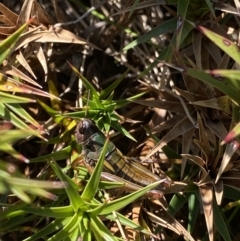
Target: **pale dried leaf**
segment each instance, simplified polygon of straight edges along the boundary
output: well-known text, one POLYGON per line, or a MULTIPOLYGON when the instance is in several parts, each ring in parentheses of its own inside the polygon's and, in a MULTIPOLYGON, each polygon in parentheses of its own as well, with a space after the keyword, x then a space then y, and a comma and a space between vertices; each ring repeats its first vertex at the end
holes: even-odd
POLYGON ((238 13, 240 17, 240 4, 239 0, 234 0, 234 2, 236 6, 236 8, 238 12, 238 13))
POLYGON ((61 28, 57 28, 53 31, 44 31, 42 32, 45 33, 47 32, 47 34, 43 34, 42 37, 39 38, 35 41, 44 43, 48 42, 67 43, 78 44, 87 45, 91 47, 100 49, 86 40, 82 38, 67 30, 61 28))
POLYGON ((145 158, 146 161, 150 156, 151 156, 157 152, 161 150, 161 148, 165 145, 170 141, 174 139, 180 135, 184 134, 187 131, 193 128, 193 124, 192 123, 189 119, 185 117, 184 119, 183 119, 174 126, 157 144, 153 149, 145 158))
POLYGON ((217 136, 218 137, 219 137, 222 141, 228 133, 225 127, 221 121, 215 122, 210 121, 212 120, 206 119, 205 121, 205 125, 214 132, 217 136))
POLYGON ((184 192, 188 186, 188 184, 184 182, 179 182, 173 181, 170 186, 171 187, 166 188, 164 191, 165 194, 169 194, 171 193, 176 194, 174 193, 184 192))
POLYGON ((59 98, 44 91, 38 89, 29 85, 24 84, 4 75, 5 74, 0 73, 0 89, 1 91, 14 92, 30 94, 42 96, 50 98, 54 98, 59 99, 59 98))
POLYGON ((35 43, 34 46, 34 48, 35 46, 37 51, 36 55, 40 63, 43 68, 44 73, 45 77, 45 83, 47 80, 48 74, 48 70, 47 63, 43 50, 40 44, 39 43, 35 43))
POLYGON ((198 186, 202 186, 211 184, 212 186, 213 182, 213 181, 211 177, 209 176, 211 175, 205 175, 204 177, 202 173, 201 175, 201 179, 197 184, 198 186))
POLYGON ((223 196, 223 184, 222 180, 219 180, 218 183, 217 182, 214 186, 215 192, 216 201, 218 205, 221 205, 222 200, 223 196))
POLYGON ((33 22, 34 24, 38 25, 42 24, 48 28, 49 25, 53 25, 54 23, 54 21, 50 13, 47 13, 37 1, 34 1, 33 7, 32 16, 35 15, 36 15, 36 17, 33 22))
POLYGON ((173 217, 164 209, 163 208, 159 211, 158 216, 157 216, 151 212, 150 212, 144 208, 143 209, 146 213, 151 221, 160 225, 161 226, 173 231, 174 232, 179 235, 183 235, 185 239, 190 241, 194 241, 194 240, 187 230, 173 217))
POLYGON ((8 66, 8 70, 6 70, 6 73, 11 75, 14 76, 18 77, 23 80, 36 86, 42 88, 40 85, 26 75, 18 69, 13 66, 8 65, 7 68, 8 66))
POLYGON ((204 177, 208 175, 208 173, 205 169, 205 164, 206 164, 204 160, 201 157, 188 154, 180 154, 184 157, 190 160, 200 167, 200 168, 202 172, 204 177))
POLYGON ((53 0, 53 4, 55 15, 57 19, 57 21, 62 23, 67 22, 65 15, 65 13, 64 15, 61 8, 59 8, 58 4, 54 1, 53 0))
POLYGON ((32 29, 21 36, 17 44, 15 49, 18 49, 23 46, 31 42, 38 42, 43 43, 50 42, 61 43, 67 43, 78 44, 87 45, 94 48, 99 49, 94 45, 89 42, 66 30, 65 30, 58 28, 58 32, 52 31, 39 31, 41 27, 40 25, 38 28, 32 29))
POLYGON ((227 113, 231 114, 232 112, 230 104, 230 98, 227 96, 220 96, 222 97, 206 100, 192 102, 193 105, 203 106, 206 107, 221 110, 227 113))
POLYGON ((13 12, 4 5, 1 3, 0 4, 0 12, 4 15, 5 15, 8 20, 13 24, 11 25, 16 25, 18 17, 18 15, 13 12))
POLYGON ((47 31, 43 33, 39 31, 37 31, 41 29, 41 26, 40 26, 32 29, 31 29, 25 33, 21 35, 15 46, 15 50, 16 50, 29 43, 34 41, 39 38, 44 34, 48 34, 48 32, 47 31))
POLYGON ((16 29, 16 26, 0 26, 0 34, 2 35, 6 35, 7 36, 11 34, 15 31, 16 31, 17 27, 16 29))
POLYGON ((216 3, 214 6, 215 9, 220 10, 227 13, 231 13, 237 15, 239 14, 237 10, 237 9, 230 5, 226 3, 216 3))
POLYGON ((19 54, 16 55, 16 58, 21 65, 36 79, 37 79, 29 64, 28 63, 22 53, 22 51, 19 51, 19 54))
POLYGON ((203 96, 198 94, 192 93, 185 90, 183 90, 177 87, 175 87, 175 88, 180 95, 184 98, 190 102, 193 102, 199 100, 205 100, 206 98, 205 93, 203 96))
MULTIPOLYGON (((141 201, 137 201, 133 203, 132 204, 132 216, 131 220, 137 224, 139 224, 139 218, 142 205, 142 202, 141 201)), ((136 230, 133 229, 129 227, 126 227, 126 236, 131 240, 136 240, 136 230)))
POLYGON ((224 155, 222 159, 221 165, 218 171, 218 173, 216 178, 215 183, 217 183, 220 177, 225 170, 229 162, 230 161, 232 156, 238 148, 239 146, 240 145, 236 142, 233 142, 226 144, 226 149, 224 155))
POLYGON ((5 25, 10 26, 15 26, 15 24, 14 24, 4 15, 0 15, 0 22, 5 25))
POLYGON ((234 171, 235 170, 231 170, 229 171, 228 171, 221 176, 221 179, 238 179, 239 181, 240 177, 240 174, 238 170, 234 171))
POLYGON ((210 241, 212 241, 214 240, 213 235, 213 206, 212 208, 213 195, 212 186, 208 185, 203 185, 205 186, 200 186, 199 189, 201 197, 201 200, 204 212, 206 223, 208 231, 208 236, 210 241))
POLYGON ((210 145, 206 145, 206 144, 196 139, 193 140, 195 144, 199 147, 202 153, 202 158, 204 158, 206 162, 206 165, 210 164, 209 163, 210 158, 211 158, 213 153, 211 149, 209 148, 211 148, 210 145))
POLYGON ((184 117, 183 115, 178 114, 169 119, 165 121, 160 123, 154 127, 154 128, 150 130, 152 134, 155 134, 160 133, 164 130, 171 128, 177 123, 181 121, 184 117))
POLYGON ((18 27, 22 25, 28 21, 30 19, 31 13, 33 2, 35 0, 25 0, 23 4, 20 12, 18 17, 17 24, 18 27))

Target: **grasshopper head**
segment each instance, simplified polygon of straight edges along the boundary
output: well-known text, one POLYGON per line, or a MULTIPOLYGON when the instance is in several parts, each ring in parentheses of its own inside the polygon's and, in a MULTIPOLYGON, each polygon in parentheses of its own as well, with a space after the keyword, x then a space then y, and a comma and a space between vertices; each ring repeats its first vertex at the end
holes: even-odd
POLYGON ((82 143, 86 141, 94 134, 99 131, 97 127, 94 122, 88 119, 84 119, 78 123, 74 134, 75 134, 76 139, 78 143, 82 143))

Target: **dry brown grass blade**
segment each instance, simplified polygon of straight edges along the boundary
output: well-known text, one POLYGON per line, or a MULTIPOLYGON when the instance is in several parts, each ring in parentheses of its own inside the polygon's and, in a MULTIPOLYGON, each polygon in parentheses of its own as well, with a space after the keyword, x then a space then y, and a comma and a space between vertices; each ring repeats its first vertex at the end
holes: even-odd
POLYGON ((218 183, 217 182, 214 186, 215 192, 216 201, 218 205, 221 205, 222 200, 223 196, 223 181, 221 180, 219 180, 218 183))
POLYGON ((238 148, 239 146, 240 145, 236 142, 232 142, 228 144, 226 144, 226 149, 224 155, 222 159, 221 165, 218 171, 217 176, 215 182, 216 183, 217 183, 220 177, 225 170, 232 157, 232 156, 238 148))
MULTIPOLYGON (((202 81, 200 85, 199 83, 196 79, 191 77, 183 72, 182 71, 182 76, 187 89, 189 93, 197 94, 202 96, 206 96, 206 94, 203 88, 204 88, 205 85, 202 81)), ((176 60, 177 58, 177 63, 183 68, 187 68, 187 67, 180 54, 178 54, 176 60)))
POLYGON ((175 232, 176 234, 184 236, 185 239, 190 241, 194 241, 193 237, 192 237, 186 229, 173 217, 164 209, 163 208, 159 211, 158 216, 157 216, 151 212, 150 213, 147 209, 143 208, 143 209, 146 213, 151 221, 158 224, 159 225, 175 232))
POLYGON ((18 17, 18 15, 13 12, 4 5, 1 3, 0 4, 0 12, 13 24, 11 25, 16 25, 18 17))
POLYGON ((201 106, 216 109, 221 110, 229 114, 233 113, 232 112, 230 104, 230 98, 227 96, 220 96, 222 97, 207 100, 199 101, 192 102, 193 105, 201 106))
MULTIPOLYGON (((133 203, 132 204, 132 210, 131 212, 132 216, 131 220, 137 224, 139 224, 139 218, 142 205, 142 201, 137 201, 133 203)), ((136 231, 134 229, 127 227, 126 228, 126 234, 130 241, 131 240, 136 240, 136 231)))
POLYGON ((200 167, 201 170, 204 177, 209 175, 208 174, 208 173, 205 169, 205 162, 201 157, 188 154, 180 154, 184 157, 190 160, 200 167))
MULTIPOLYGON (((133 100, 132 102, 136 103, 150 107, 164 109, 172 112, 177 113, 184 115, 186 114, 184 108, 183 108, 181 103, 177 102, 166 101, 152 100, 154 101, 142 100, 133 100)), ((190 104, 186 104, 187 107, 190 112, 194 110, 194 109, 190 104)))
POLYGON ((35 75, 30 66, 25 58, 22 53, 22 51, 19 51, 19 54, 16 55, 16 58, 21 65, 36 79, 37 79, 36 75, 35 75))
POLYGON ((47 30, 43 31, 40 31, 41 25, 40 27, 33 29, 30 30, 21 36, 19 40, 16 45, 16 49, 18 49, 27 44, 31 42, 36 42, 45 43, 49 42, 50 43, 69 43, 76 44, 87 45, 94 48, 99 49, 99 48, 89 42, 70 32, 70 31, 58 28, 56 31, 51 31, 47 30))
POLYGON ((99 49, 99 48, 88 41, 82 38, 67 30, 60 28, 56 28, 53 32, 49 32, 49 34, 47 35, 43 35, 41 39, 40 37, 37 41, 38 42, 52 42, 65 43, 69 43, 87 45, 94 48, 99 49))
POLYGON ((8 65, 7 68, 7 70, 5 70, 6 74, 7 74, 18 77, 23 80, 24 80, 29 83, 38 87, 43 88, 40 85, 26 75, 18 69, 16 67, 8 65))
POLYGON ((4 75, 5 74, 0 73, 0 89, 1 91, 12 92, 22 93, 29 94, 37 95, 46 97, 51 98, 57 98, 57 99, 59 98, 55 96, 50 94, 49 93, 38 89, 29 85, 24 84, 4 75))
POLYGON ((237 10, 237 9, 230 5, 226 3, 216 3, 214 6, 215 9, 220 10, 223 12, 230 13, 237 15, 239 14, 237 10))
POLYGON ((33 16, 36 15, 36 17, 33 22, 33 23, 37 25, 42 24, 48 28, 49 25, 53 25, 54 23, 54 21, 50 14, 45 11, 40 4, 36 1, 34 1, 32 14, 33 16))
POLYGON ((14 24, 4 15, 0 15, 0 22, 5 25, 10 26, 15 26, 15 24, 14 24))
POLYGON ((165 190, 164 191, 165 194, 171 194, 171 193, 175 194, 180 192, 184 192, 188 185, 188 184, 183 182, 179 182, 173 181, 175 182, 172 182, 170 187, 169 187, 165 190))
MULTIPOLYGON (((205 100, 206 98, 207 97, 197 94, 188 92, 188 91, 180 89, 181 88, 176 87, 175 88, 180 95, 188 101, 191 102, 193 102, 197 100, 205 100)), ((190 107, 190 111, 193 110, 195 109, 193 108, 191 109, 190 107)))
POLYGON ((162 4, 166 4, 167 3, 163 0, 149 0, 147 1, 138 3, 136 6, 131 6, 117 12, 110 16, 112 16, 112 17, 120 14, 125 13, 132 11, 141 9, 145 9, 145 8, 162 4))
POLYGON ((220 62, 219 61, 218 69, 227 69, 228 63, 229 65, 230 57, 227 53, 224 53, 222 58, 220 62))
POLYGON ((199 129, 199 133, 200 141, 203 142, 204 145, 209 146, 209 143, 207 135, 205 128, 205 126, 203 124, 202 117, 203 115, 201 113, 197 112, 197 117, 199 129))
POLYGON ((47 61, 45 55, 41 46, 40 43, 34 43, 34 46, 37 52, 36 51, 36 55, 42 67, 44 72, 44 73, 45 78, 44 76, 45 83, 47 81, 48 71, 47 61))
POLYGON ((64 22, 62 23, 66 22, 65 13, 64 15, 61 9, 61 7, 60 9, 58 5, 55 0, 54 2, 53 0, 53 4, 55 15, 56 17, 58 22, 64 22))
POLYGON ((183 115, 178 114, 169 119, 161 123, 160 123, 157 125, 152 129, 151 130, 152 134, 155 134, 160 133, 164 130, 171 128, 177 123, 181 121, 184 117, 183 115))
POLYGON ((194 139, 194 143, 200 148, 201 152, 202 159, 203 157, 206 162, 208 166, 208 164, 212 156, 212 152, 210 148, 210 145, 206 145, 206 144, 196 139, 194 139))
POLYGON ((18 27, 25 23, 30 19, 33 3, 36 0, 25 0, 23 4, 20 12, 18 17, 17 24, 18 27))
MULTIPOLYGON (((211 56, 215 62, 216 63, 215 66, 217 66, 219 62, 220 59, 222 59, 222 54, 221 56, 220 50, 213 42, 209 40, 210 41, 205 41, 204 44, 205 47, 208 51, 211 56)), ((211 64, 213 64, 212 62, 211 64)))
POLYGON ((213 197, 213 193, 212 186, 208 185, 203 185, 199 187, 201 198, 203 208, 206 222, 207 227, 208 231, 208 236, 210 241, 212 241, 214 240, 213 233, 213 209, 212 205, 213 197))
MULTIPOLYGON (((182 141, 182 153, 189 153, 190 148, 192 141, 195 130, 195 128, 193 128, 189 130, 183 134, 182 141)), ((182 180, 185 168, 187 162, 187 158, 186 157, 182 157, 181 172, 181 178, 182 180)))
POLYGON ((11 34, 16 30, 16 26, 11 26, 3 27, 5 26, 0 26, 0 35, 3 35, 5 37, 6 35, 6 37, 11 34))
POLYGON ((210 129, 216 134, 216 136, 220 138, 220 140, 223 140, 227 134, 228 133, 225 127, 221 121, 215 122, 210 121, 212 120, 206 119, 205 121, 205 125, 210 129))
POLYGON ((15 50, 17 50, 27 44, 31 42, 33 42, 37 39, 40 38, 43 34, 47 34, 50 32, 48 31, 42 32, 38 31, 41 29, 41 26, 31 29, 29 29, 29 31, 21 35, 17 43, 16 42, 15 50))
POLYGON ((172 128, 157 144, 153 150, 146 156, 144 160, 146 160, 151 156, 157 152, 161 150, 161 148, 165 145, 170 141, 183 134, 187 131, 193 128, 193 124, 192 123, 189 119, 185 117, 184 119, 183 119, 172 128))

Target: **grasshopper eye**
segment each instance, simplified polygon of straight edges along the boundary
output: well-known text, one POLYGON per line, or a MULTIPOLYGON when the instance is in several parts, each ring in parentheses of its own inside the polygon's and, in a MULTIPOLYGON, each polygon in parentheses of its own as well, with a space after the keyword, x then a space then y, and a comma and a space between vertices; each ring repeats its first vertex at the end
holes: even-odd
POLYGON ((75 136, 78 143, 80 143, 84 142, 90 138, 94 133, 98 132, 98 129, 94 122, 90 120, 86 119, 85 119, 81 121, 80 121, 77 126, 75 132, 75 136))

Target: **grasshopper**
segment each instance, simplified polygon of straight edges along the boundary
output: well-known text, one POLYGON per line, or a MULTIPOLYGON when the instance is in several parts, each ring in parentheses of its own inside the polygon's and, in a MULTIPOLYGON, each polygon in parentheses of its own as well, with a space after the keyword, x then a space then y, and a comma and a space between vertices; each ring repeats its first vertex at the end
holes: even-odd
MULTIPOLYGON (((133 158, 126 157, 119 151, 111 141, 109 141, 105 157, 104 166, 103 171, 101 175, 101 179, 107 181, 123 182, 125 185, 120 189, 124 192, 131 192, 136 191, 143 187, 158 181, 162 179, 150 171, 138 162, 133 158)), ((75 131, 76 142, 82 145, 82 154, 84 158, 85 164, 90 170, 94 167, 99 158, 101 152, 106 139, 105 135, 100 131, 93 121, 86 119, 82 119, 78 124, 75 131)), ((165 188, 169 186, 169 180, 167 180, 162 182, 156 190, 151 190, 149 194, 155 196, 162 196, 165 188)))

